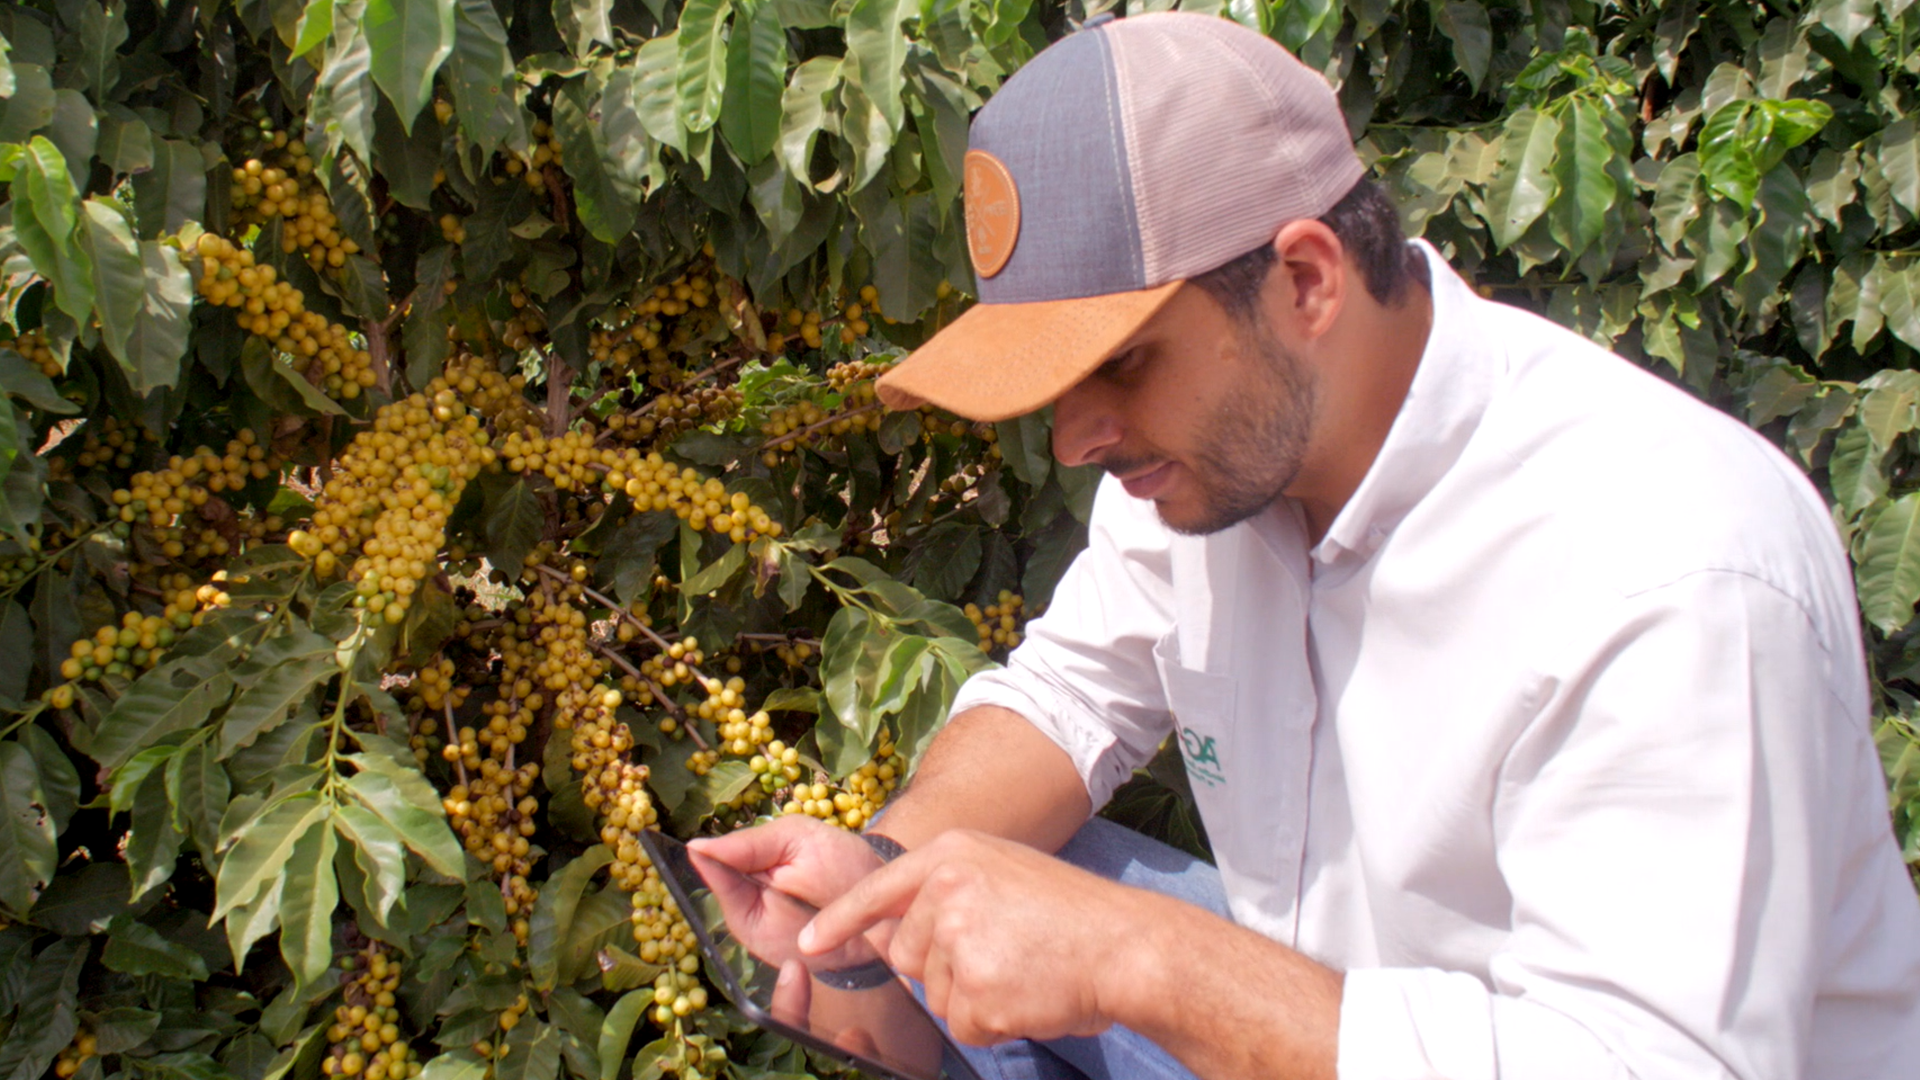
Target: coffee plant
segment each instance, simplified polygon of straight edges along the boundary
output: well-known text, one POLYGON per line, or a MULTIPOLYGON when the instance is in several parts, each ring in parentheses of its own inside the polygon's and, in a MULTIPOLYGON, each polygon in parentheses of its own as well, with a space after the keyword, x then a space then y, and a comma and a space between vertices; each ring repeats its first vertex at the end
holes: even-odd
MULTIPOLYGON (((0 643, 0 1080, 314 1080, 636 1080, 816 1076, 841 1067, 751 1029, 717 997, 636 836, 649 827, 691 837, 793 812, 860 829, 907 779, 962 681, 1016 645, 1082 541, 1096 475, 1051 462, 1045 414, 981 425, 931 409, 885 412, 872 381, 971 302, 958 187, 969 116, 1020 63, 1100 8, 1010 0, 44 0, 0 12, 0 643)), ((1238 0, 1183 4, 1269 33, 1334 80, 1362 154, 1423 234, 1490 295, 1558 318, 1745 418, 1798 457, 1828 495, 1857 562, 1897 831, 1920 866, 1920 477, 1920 139, 1914 112, 1920 16, 1909 2, 1238 0)), ((1123 790, 1107 814, 1204 852, 1178 769, 1163 757, 1123 790)))

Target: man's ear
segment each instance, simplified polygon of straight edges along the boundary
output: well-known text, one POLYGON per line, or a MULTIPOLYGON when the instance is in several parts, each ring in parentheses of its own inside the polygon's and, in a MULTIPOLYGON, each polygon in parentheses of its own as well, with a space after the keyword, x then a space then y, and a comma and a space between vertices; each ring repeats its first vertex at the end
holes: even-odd
POLYGON ((1332 328, 1346 304, 1352 279, 1343 244, 1328 226, 1315 219, 1301 219, 1284 225, 1272 241, 1278 260, 1270 276, 1266 298, 1268 320, 1288 338, 1305 344, 1321 338, 1332 328))

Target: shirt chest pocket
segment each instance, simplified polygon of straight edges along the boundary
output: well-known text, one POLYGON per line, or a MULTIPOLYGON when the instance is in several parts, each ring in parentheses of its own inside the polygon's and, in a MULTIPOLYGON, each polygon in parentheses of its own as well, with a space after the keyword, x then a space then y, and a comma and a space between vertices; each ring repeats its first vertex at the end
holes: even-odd
POLYGON ((1155 662, 1175 725, 1175 733, 1191 788, 1218 862, 1242 873, 1256 871, 1261 862, 1260 824, 1246 818, 1257 797, 1254 788, 1260 774, 1256 763, 1248 759, 1236 721, 1238 684, 1234 677, 1188 668, 1179 661, 1179 647, 1171 636, 1154 646, 1155 662))

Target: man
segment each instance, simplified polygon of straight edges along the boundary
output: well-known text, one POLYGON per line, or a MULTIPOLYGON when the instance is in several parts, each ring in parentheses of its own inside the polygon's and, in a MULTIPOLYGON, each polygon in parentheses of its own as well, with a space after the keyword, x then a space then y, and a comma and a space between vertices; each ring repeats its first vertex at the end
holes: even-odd
POLYGON ((706 851, 827 905, 800 943, 815 952, 871 931, 962 1042, 1001 1045, 975 1056, 985 1076, 1413 1078, 1792 1077, 1894 1080, 1920 1070, 1920 909, 1890 838, 1847 564, 1822 503, 1794 466, 1746 428, 1563 329, 1474 295, 1428 245, 1404 242, 1392 209, 1363 177, 1327 84, 1266 39, 1223 20, 1168 13, 1093 24, 1035 57, 975 119, 966 175, 967 222, 982 302, 882 381, 890 404, 929 400, 972 418, 999 419, 1052 403, 1056 457, 1104 467, 1088 544, 1007 668, 970 681, 906 793, 874 828, 889 866, 856 838, 793 820, 707 842, 706 851), (1218 863, 1218 878, 1088 816, 1169 735, 1178 737, 1218 863))

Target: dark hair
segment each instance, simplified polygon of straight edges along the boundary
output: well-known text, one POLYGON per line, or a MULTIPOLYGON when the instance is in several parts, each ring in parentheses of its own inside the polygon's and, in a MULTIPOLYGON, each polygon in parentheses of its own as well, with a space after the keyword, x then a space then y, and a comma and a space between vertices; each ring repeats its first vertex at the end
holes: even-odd
MULTIPOLYGON (((1396 208, 1379 185, 1364 177, 1319 220, 1333 231, 1359 267, 1369 295, 1382 306, 1398 306, 1414 281, 1425 282, 1425 264, 1418 251, 1407 243, 1396 208)), ((1269 242, 1190 280, 1208 292, 1230 314, 1244 322, 1254 317, 1265 280, 1277 256, 1269 242)))

